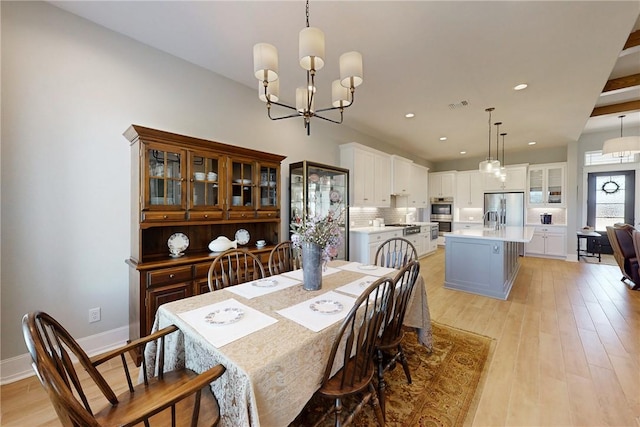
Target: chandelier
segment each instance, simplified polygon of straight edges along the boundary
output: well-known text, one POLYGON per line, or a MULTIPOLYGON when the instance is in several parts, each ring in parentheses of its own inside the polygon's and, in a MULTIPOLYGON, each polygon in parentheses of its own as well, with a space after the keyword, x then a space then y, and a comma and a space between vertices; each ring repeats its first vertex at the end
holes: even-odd
POLYGON ((309 1, 306 0, 306 27, 299 32, 299 62, 301 67, 306 70, 306 87, 297 87, 296 92, 296 103, 295 107, 279 102, 278 59, 278 53, 276 47, 267 43, 258 43, 253 47, 254 72, 257 79, 261 82, 258 89, 259 93, 259 99, 266 103, 268 117, 272 120, 279 120, 297 117, 303 117, 307 135, 310 135, 310 121, 313 116, 340 125, 343 121, 343 110, 353 104, 355 88, 363 83, 363 73, 362 56, 359 52, 353 51, 342 54, 339 59, 340 79, 333 81, 331 88, 333 106, 315 110, 315 96, 316 92, 315 79, 316 72, 323 68, 325 48, 324 34, 320 29, 309 26, 309 1), (271 105, 275 105, 296 111, 291 114, 274 118, 271 113, 271 105), (326 117, 320 113, 338 110, 340 115, 339 120, 326 117))
POLYGON ((622 158, 633 154, 640 153, 640 136, 631 136, 623 137, 623 119, 626 115, 620 115, 620 137, 607 140, 603 144, 602 154, 609 154, 615 157, 620 157, 622 162, 622 158))
MULTIPOLYGON (((489 135, 488 142, 489 140, 488 149, 488 157, 483 161, 479 163, 479 171, 487 173, 495 173, 495 170, 500 170, 500 163, 498 159, 494 160, 491 156, 491 114, 495 108, 491 107, 484 110, 489 113, 489 135)), ((498 157, 497 148, 496 149, 496 158, 498 157)))

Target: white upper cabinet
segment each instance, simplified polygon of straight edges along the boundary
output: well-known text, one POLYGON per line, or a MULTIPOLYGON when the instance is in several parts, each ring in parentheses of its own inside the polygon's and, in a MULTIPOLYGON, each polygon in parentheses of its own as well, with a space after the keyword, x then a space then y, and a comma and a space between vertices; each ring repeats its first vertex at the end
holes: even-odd
POLYGON ((411 166, 413 162, 411 160, 395 155, 391 155, 391 169, 392 173, 391 190, 391 194, 398 196, 406 196, 410 193, 411 175, 411 166))
POLYGON ((455 180, 456 174, 455 172, 436 172, 434 173, 429 173, 429 197, 454 197, 455 195, 456 184, 455 180))
POLYGON ((484 203, 483 186, 482 174, 477 170, 475 171, 470 171, 458 172, 456 178, 456 194, 454 200, 457 208, 483 208, 484 203))
POLYGON ((364 207, 390 207, 391 183, 391 163, 390 156, 384 153, 356 143, 349 143, 340 146, 341 166, 350 170, 351 174, 350 180, 350 194, 351 206, 364 207))
POLYGON ((484 191, 488 192, 497 191, 526 191, 527 173, 527 165, 515 165, 506 167, 506 180, 503 182, 493 174, 483 173, 484 191))
POLYGON ((543 165, 534 165, 529 167, 527 190, 527 204, 532 207, 564 207, 566 203, 565 181, 566 163, 555 163, 543 165))
POLYGON ((410 169, 410 192, 408 196, 408 207, 424 208, 428 208, 428 168, 414 163, 412 163, 410 169))

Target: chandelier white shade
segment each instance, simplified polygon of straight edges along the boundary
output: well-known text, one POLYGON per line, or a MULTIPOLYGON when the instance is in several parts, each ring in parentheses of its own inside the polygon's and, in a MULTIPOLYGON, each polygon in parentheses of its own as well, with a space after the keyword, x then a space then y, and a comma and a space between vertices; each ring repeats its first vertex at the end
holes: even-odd
POLYGON ((340 79, 332 82, 331 89, 331 107, 316 109, 315 104, 316 91, 315 80, 316 72, 324 67, 325 45, 324 33, 320 29, 309 26, 309 0, 306 4, 306 27, 299 32, 299 64, 307 72, 307 86, 296 88, 295 107, 279 102, 278 57, 277 49, 273 45, 266 43, 258 43, 253 47, 254 70, 255 77, 260 81, 259 88, 259 99, 267 104, 267 115, 272 120, 278 120, 296 117, 303 117, 307 135, 310 135, 310 118, 315 117, 340 125, 343 121, 343 110, 353 104, 355 88, 363 83, 363 72, 362 55, 358 52, 353 51, 342 54, 339 59, 340 79), (272 104, 295 111, 291 114, 275 118, 271 114, 272 104), (340 119, 334 119, 318 114, 334 110, 339 111, 340 119))
POLYGON ((620 137, 611 139, 605 141, 602 151, 603 154, 609 154, 615 157, 625 157, 633 154, 640 153, 640 136, 623 136, 623 119, 626 115, 620 115, 620 137))

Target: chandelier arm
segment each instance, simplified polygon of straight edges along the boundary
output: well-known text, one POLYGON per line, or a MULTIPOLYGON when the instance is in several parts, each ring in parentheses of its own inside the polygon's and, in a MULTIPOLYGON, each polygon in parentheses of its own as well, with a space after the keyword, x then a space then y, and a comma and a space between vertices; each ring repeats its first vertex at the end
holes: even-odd
MULTIPOLYGON (((279 120, 298 117, 302 116, 302 114, 298 112, 289 115, 278 117, 272 117, 271 114, 271 110, 269 104, 267 107, 267 111, 269 119, 274 120, 279 120)), ((293 108, 284 104, 274 103, 278 105, 296 110, 293 108)))
POLYGON ((339 121, 325 117, 321 116, 322 115, 315 114, 314 117, 337 124, 342 124, 343 120, 343 113, 341 109, 340 114, 340 119, 339 121))

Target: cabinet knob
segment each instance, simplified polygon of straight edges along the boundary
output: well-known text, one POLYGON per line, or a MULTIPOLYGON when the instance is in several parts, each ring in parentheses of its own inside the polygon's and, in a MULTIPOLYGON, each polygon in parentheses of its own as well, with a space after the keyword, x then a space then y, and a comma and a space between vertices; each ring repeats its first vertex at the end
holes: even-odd
POLYGON ((205 213, 204 218, 208 218, 208 214, 206 214, 205 213))
POLYGON ((175 277, 175 273, 174 275, 173 273, 169 275, 169 279, 170 277, 171 279, 175 277))
POLYGON ((167 219, 169 217, 167 215, 163 215, 163 219, 167 219))

